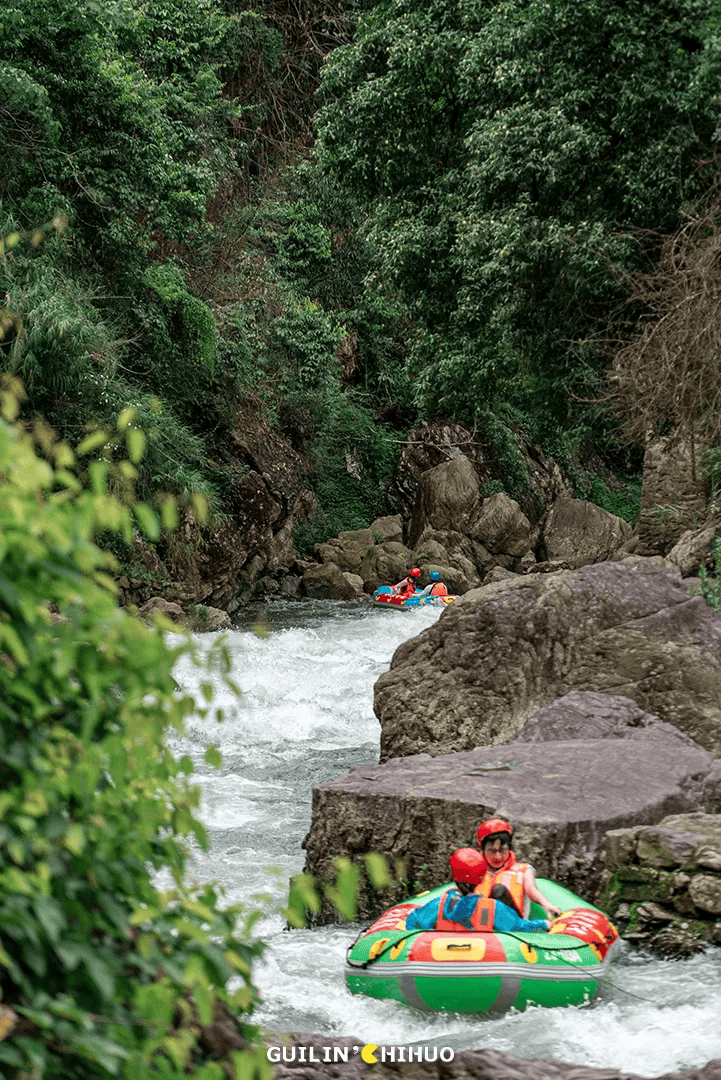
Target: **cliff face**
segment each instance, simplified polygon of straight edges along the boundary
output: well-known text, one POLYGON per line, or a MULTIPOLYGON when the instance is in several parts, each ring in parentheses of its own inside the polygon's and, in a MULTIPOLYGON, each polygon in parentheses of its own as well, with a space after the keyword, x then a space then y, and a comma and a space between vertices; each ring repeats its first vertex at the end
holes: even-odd
POLYGON ((123 602, 141 604, 157 593, 182 603, 218 607, 232 615, 261 579, 279 589, 274 578, 291 570, 295 561, 294 526, 305 523, 317 502, 313 493, 303 488, 310 470, 309 460, 294 449, 289 439, 271 425, 264 411, 249 404, 241 408, 223 451, 223 461, 217 463, 224 475, 223 519, 214 529, 201 529, 188 509, 175 533, 152 548, 137 541, 134 547, 135 567, 128 567, 119 582, 123 602))

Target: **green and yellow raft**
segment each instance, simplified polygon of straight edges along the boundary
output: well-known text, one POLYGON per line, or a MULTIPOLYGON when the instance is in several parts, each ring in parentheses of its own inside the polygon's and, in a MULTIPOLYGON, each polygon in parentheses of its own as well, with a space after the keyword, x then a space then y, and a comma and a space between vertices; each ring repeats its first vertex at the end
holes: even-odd
MULTIPOLYGON (((607 971, 619 937, 616 930, 604 914, 558 884, 538 878, 539 890, 564 913, 554 920, 548 933, 521 932, 463 932, 405 930, 405 920, 411 910, 424 904, 450 886, 446 885, 391 908, 353 943, 346 955, 346 980, 349 990, 376 998, 396 1000, 422 1010, 444 1010, 458 1012, 501 1012, 511 1008, 522 1010, 528 1005, 555 1006, 579 1005, 590 1000, 607 971)), ((543 909, 532 903, 530 918, 544 918, 543 909)))

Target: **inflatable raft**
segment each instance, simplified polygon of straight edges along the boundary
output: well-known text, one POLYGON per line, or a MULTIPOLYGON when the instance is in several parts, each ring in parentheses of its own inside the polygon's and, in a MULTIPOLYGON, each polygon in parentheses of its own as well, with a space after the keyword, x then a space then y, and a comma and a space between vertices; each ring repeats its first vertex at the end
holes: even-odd
MULTIPOLYGON (((462 932, 405 930, 405 919, 410 911, 440 894, 448 885, 417 896, 388 910, 351 945, 346 956, 346 980, 349 990, 376 998, 396 1000, 422 1010, 445 1010, 457 1012, 501 1012, 513 1007, 522 1011, 529 1004, 548 1006, 579 1005, 591 999, 609 967, 619 937, 616 930, 603 913, 559 885, 544 879, 538 879, 539 888, 547 898, 564 912, 552 922, 549 932, 462 932)), ((543 909, 532 903, 530 918, 543 918, 543 909)))
POLYGON ((457 598, 455 595, 437 596, 423 595, 422 591, 416 590, 414 595, 404 598, 396 594, 390 586, 381 586, 374 592, 373 603, 396 609, 407 609, 428 606, 442 607, 447 605, 457 598))

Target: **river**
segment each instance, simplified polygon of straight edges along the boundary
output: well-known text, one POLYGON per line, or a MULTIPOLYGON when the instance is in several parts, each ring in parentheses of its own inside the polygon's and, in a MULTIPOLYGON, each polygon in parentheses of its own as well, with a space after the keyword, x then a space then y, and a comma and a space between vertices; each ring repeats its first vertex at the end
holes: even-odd
MULTIPOLYGON (((222 690, 217 699, 227 710, 223 724, 193 717, 184 736, 170 738, 172 750, 192 756, 202 794, 200 817, 208 828, 211 844, 208 853, 193 851, 193 871, 201 880, 218 879, 226 888, 228 902, 260 906, 266 913, 257 931, 269 944, 253 975, 264 1002, 253 1019, 272 1031, 304 1031, 335 1036, 348 1035, 379 1044, 418 1044, 459 1049, 491 1047, 522 1057, 548 1056, 572 1063, 616 1068, 649 1077, 702 1065, 721 1054, 721 947, 682 961, 661 961, 626 946, 593 1003, 580 1008, 529 1010, 492 1019, 443 1014, 423 1015, 395 1002, 383 1002, 348 994, 343 979, 344 952, 360 927, 337 925, 314 930, 286 930, 277 910, 286 894, 288 877, 303 868, 302 840, 310 825, 312 786, 348 771, 352 765, 378 763, 380 727, 372 711, 373 683, 388 666, 396 646, 436 620, 437 610, 377 611, 366 601, 277 601, 243 611, 241 624, 227 635, 234 676, 244 695, 240 704, 222 690), (223 765, 215 771, 202 758, 209 743, 220 747, 223 765)), ((199 670, 184 658, 175 669, 179 684, 201 699, 199 670)), ((209 634, 195 637, 201 653, 212 643, 209 634)))

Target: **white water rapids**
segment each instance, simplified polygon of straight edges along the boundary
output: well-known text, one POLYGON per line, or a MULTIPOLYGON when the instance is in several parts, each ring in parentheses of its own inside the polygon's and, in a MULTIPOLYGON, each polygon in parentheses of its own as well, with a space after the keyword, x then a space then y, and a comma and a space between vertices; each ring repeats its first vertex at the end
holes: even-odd
MULTIPOLYGON (((252 633, 251 625, 259 620, 259 608, 243 614, 245 626, 227 634, 234 676, 244 695, 240 704, 221 691, 217 700, 227 709, 225 722, 191 719, 186 736, 171 738, 172 750, 192 756, 203 795, 200 816, 210 832, 210 852, 193 854, 193 871, 202 880, 216 879, 226 887, 228 902, 253 904, 253 894, 270 893, 277 908, 284 900, 289 876, 303 868, 302 841, 310 825, 312 786, 346 772, 353 764, 377 764, 380 728, 372 709, 373 683, 388 666, 396 646, 435 621, 439 612, 427 609, 405 612, 376 610, 368 602, 276 601, 266 605, 261 616, 271 629, 265 638, 252 633), (212 742, 221 749, 224 764, 216 771, 203 761, 204 750, 212 742)), ((269 943, 264 959, 253 971, 264 1003, 253 1019, 272 1031, 306 1031, 382 1044, 448 1046, 459 1049, 493 1047, 520 1057, 553 1057, 566 1062, 619 1069, 649 1077, 699 1066, 721 1054, 721 947, 682 961, 660 961, 626 947, 593 1003, 580 1008, 533 1009, 492 1019, 444 1014, 420 1014, 399 1003, 351 995, 344 986, 344 951, 361 927, 336 924, 316 930, 285 930, 282 918, 273 913, 259 924, 258 933, 269 943)), ((207 678, 185 659, 176 668, 177 681, 201 700, 200 682, 207 678)), ((201 652, 211 644, 208 635, 196 638, 201 652)), ((266 899, 259 904, 269 911, 273 904, 266 899)))

